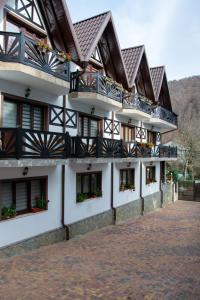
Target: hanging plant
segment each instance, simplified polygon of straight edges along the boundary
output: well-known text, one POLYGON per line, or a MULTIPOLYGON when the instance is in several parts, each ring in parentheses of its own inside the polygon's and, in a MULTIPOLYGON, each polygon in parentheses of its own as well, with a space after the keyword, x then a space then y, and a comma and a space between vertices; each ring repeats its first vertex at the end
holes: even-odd
POLYGON ((36 45, 37 45, 39 51, 43 53, 47 53, 53 50, 52 49, 49 45, 50 44, 48 44, 43 40, 38 40, 36 45))
POLYGON ((57 54, 58 61, 59 60, 62 62, 67 62, 71 61, 72 57, 71 54, 63 51, 59 52, 57 54))

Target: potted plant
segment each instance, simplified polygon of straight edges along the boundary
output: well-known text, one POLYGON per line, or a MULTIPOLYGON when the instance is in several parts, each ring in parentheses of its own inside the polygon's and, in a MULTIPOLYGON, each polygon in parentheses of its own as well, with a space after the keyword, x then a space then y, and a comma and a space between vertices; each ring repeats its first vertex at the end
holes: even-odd
POLYGON ((126 186, 124 186, 126 185, 122 183, 121 185, 120 183, 120 191, 124 191, 126 186))
POLYGON ((52 49, 44 40, 40 40, 38 41, 37 42, 37 46, 39 51, 43 53, 47 53, 53 50, 52 49))
POLYGON ((126 188, 129 189, 130 189, 134 190, 135 188, 133 184, 129 183, 127 185, 126 183, 126 188))
POLYGON ((147 147, 150 148, 151 148, 155 145, 153 143, 149 142, 148 144, 147 142, 147 147))
POLYGON ((76 203, 77 201, 77 203, 81 203, 82 202, 88 198, 87 195, 88 194, 81 193, 77 193, 76 203))
POLYGON ((34 207, 32 208, 32 212, 39 212, 47 209, 47 205, 49 201, 50 200, 47 200, 43 197, 39 198, 41 197, 36 197, 36 207, 34 207))
POLYGON ((59 52, 58 51, 57 56, 58 60, 62 62, 67 62, 71 61, 72 57, 71 54, 63 51, 59 52))
POLYGON ((1 215, 3 218, 4 219, 8 219, 16 216, 16 211, 15 207, 11 206, 12 207, 3 207, 2 210, 1 215))

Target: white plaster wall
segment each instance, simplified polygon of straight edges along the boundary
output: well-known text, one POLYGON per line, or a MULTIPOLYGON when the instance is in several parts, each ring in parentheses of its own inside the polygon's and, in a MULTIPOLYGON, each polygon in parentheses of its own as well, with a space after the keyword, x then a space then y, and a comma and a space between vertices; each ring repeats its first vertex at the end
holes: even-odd
MULTIPOLYGON (((0 247, 1 247, 30 238, 48 231, 61 227, 61 167, 34 167, 30 168, 27 177, 42 176, 48 176, 48 197, 49 199, 48 210, 43 212, 37 213, 32 213, 20 216, 13 219, 8 220, 0 222, 0 247)), ((0 179, 18 178, 22 178, 23 168, 0 168, 0 179)))
POLYGON ((120 169, 124 169, 127 168, 127 163, 115 163, 113 167, 114 169, 114 182, 113 189, 114 187, 113 193, 113 197, 114 197, 113 201, 114 203, 114 207, 117 207, 125 204, 131 202, 140 198, 140 168, 139 163, 131 163, 131 164, 130 168, 134 168, 135 170, 135 191, 131 190, 119 191, 120 175, 120 169))
POLYGON ((80 220, 96 215, 109 210, 111 208, 110 193, 110 174, 111 170, 110 168, 110 164, 92 164, 92 167, 90 171, 87 171, 88 164, 75 164, 67 166, 66 167, 65 193, 65 224, 71 224, 80 220), (76 173, 85 172, 91 172, 94 171, 102 171, 102 193, 103 193, 102 197, 95 198, 93 199, 89 199, 81 203, 76 203, 76 173))
POLYGON ((160 190, 160 162, 154 162, 150 165, 150 163, 142 163, 142 196, 144 197, 157 192, 160 190), (147 184, 146 183, 146 168, 147 166, 155 166, 156 168, 156 181, 158 182, 147 184))

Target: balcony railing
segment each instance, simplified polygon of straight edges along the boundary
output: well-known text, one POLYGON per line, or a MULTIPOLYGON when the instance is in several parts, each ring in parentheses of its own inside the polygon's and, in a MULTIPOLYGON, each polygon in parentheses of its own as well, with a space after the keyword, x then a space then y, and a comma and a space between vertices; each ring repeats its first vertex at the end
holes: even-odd
POLYGON ((160 106, 157 106, 154 110, 152 115, 154 118, 158 118, 173 124, 177 126, 177 115, 174 113, 160 106))
POLYGON ((173 158, 177 157, 177 148, 173 147, 160 145, 151 147, 147 147, 146 145, 142 145, 136 142, 124 142, 121 140, 107 139, 99 137, 85 137, 77 136, 72 138, 72 157, 80 158, 93 157, 99 158, 100 157, 119 157, 124 158, 133 157, 138 158, 145 157, 143 158, 154 157, 160 157, 173 158))
POLYGON ((21 33, 15 33, 0 31, 0 60, 7 62, 16 62, 24 64, 45 72, 52 75, 64 80, 69 81, 70 73, 69 62, 63 62, 61 61, 57 51, 46 51, 44 48, 42 52, 37 45, 37 41, 31 39, 25 36, 21 33))
POLYGON ((25 129, 11 128, 0 128, 0 158, 7 159, 11 158, 20 159, 28 158, 35 159, 47 158, 56 159, 61 159, 69 157, 69 147, 70 143, 69 140, 69 135, 60 133, 42 131, 25 129))
POLYGON ((123 103, 123 108, 130 109, 136 109, 143 112, 148 114, 151 115, 153 111, 153 109, 152 104, 148 103, 142 99, 144 98, 138 94, 131 97, 131 96, 126 99, 125 97, 123 103))
POLYGON ((70 88, 70 92, 88 92, 97 93, 115 100, 121 103, 123 94, 121 86, 113 81, 109 80, 108 79, 108 78, 96 72, 86 72, 82 74, 82 73, 78 71, 76 72, 71 73, 70 88))
POLYGON ((63 159, 72 157, 75 158, 121 158, 136 157, 134 158, 149 157, 177 157, 177 147, 164 146, 162 145, 150 147, 145 144, 141 144, 136 142, 124 142, 120 140, 111 139, 99 137, 86 137, 80 136, 70 137, 69 134, 34 130, 17 128, 0 128, 0 159, 63 159))

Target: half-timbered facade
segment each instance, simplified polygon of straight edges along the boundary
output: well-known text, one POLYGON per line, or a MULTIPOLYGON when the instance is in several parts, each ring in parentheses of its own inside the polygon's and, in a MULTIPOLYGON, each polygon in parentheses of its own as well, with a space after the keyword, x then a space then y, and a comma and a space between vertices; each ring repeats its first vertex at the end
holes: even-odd
MULTIPOLYGON (((68 9, 64 1, 60 0, 10 0, 1 2, 0 7, 0 209, 0 248, 20 242, 24 245, 37 236, 37 243, 62 240, 90 230, 127 219, 161 206, 164 201, 161 182, 164 172, 164 161, 176 159, 176 148, 168 147, 160 145, 162 132, 176 128, 177 117, 172 111, 165 70, 161 68, 149 68, 144 46, 121 50, 119 44, 111 12, 106 13, 72 24, 68 9)), ((172 186, 168 186, 170 190, 172 198, 172 186)))

